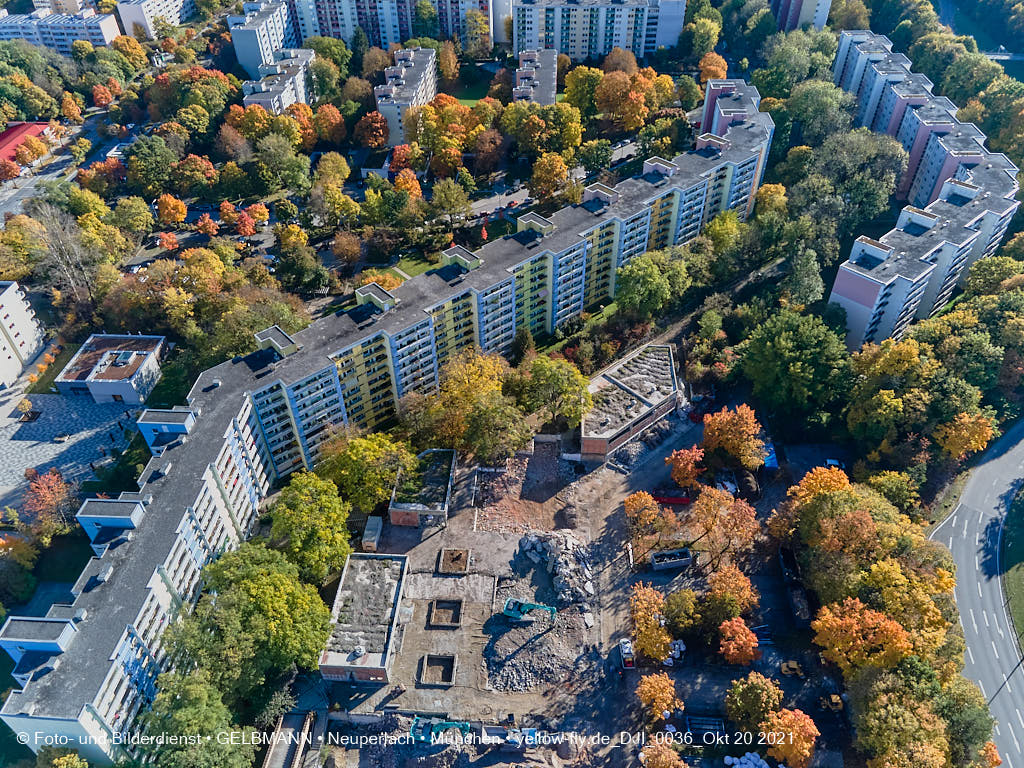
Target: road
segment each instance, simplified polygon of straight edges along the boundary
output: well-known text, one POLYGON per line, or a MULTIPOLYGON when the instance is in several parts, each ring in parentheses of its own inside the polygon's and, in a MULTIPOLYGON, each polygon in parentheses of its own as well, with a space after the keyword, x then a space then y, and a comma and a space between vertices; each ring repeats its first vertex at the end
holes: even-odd
MULTIPOLYGON (((956 9, 956 4, 955 0, 939 0, 938 14, 941 23, 948 26, 955 31, 954 20, 956 9)), ((985 56, 991 60, 998 61, 1020 61, 1024 60, 1024 53, 1016 53, 1005 50, 999 50, 995 51, 979 51, 985 56)))
POLYGON ((981 461, 971 473, 956 510, 932 533, 931 538, 948 546, 953 554, 957 569, 956 597, 967 647, 964 674, 979 684, 997 722, 994 739, 1007 768, 1024 768, 1024 674, 1018 643, 1005 606, 1000 551, 1003 520, 1009 503, 1024 477, 1024 424, 1022 420, 986 451, 981 461))

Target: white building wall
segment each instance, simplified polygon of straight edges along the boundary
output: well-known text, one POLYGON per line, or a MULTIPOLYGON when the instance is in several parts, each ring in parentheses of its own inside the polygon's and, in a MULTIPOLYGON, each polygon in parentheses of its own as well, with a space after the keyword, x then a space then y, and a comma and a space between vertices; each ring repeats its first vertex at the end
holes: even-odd
POLYGON ((30 362, 38 355, 43 345, 43 332, 22 290, 16 282, 0 282, 0 388, 11 386, 18 378, 30 362))

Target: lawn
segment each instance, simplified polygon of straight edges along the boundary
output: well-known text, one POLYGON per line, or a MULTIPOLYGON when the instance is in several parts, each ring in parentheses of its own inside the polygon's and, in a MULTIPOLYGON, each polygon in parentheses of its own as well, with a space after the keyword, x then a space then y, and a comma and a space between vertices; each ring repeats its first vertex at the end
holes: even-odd
POLYGON ((163 365, 161 369, 161 378, 147 399, 147 406, 153 408, 168 408, 185 403, 185 399, 191 387, 196 375, 181 363, 172 361, 163 365))
POLYGON ((401 258, 393 267, 399 270, 410 277, 414 277, 427 271, 438 265, 431 262, 423 256, 419 254, 413 254, 401 258))
POLYGON ((482 77, 474 82, 466 82, 461 79, 454 90, 451 95, 455 97, 461 104, 471 107, 486 96, 489 89, 489 80, 482 77))
POLYGON ((1010 506, 1005 519, 1002 540, 1003 584, 1010 616, 1017 634, 1024 630, 1024 492, 1018 494, 1010 506))
POLYGON ((141 434, 136 433, 128 447, 113 463, 102 468, 97 473, 97 479, 86 481, 81 484, 82 491, 88 494, 104 493, 110 496, 115 496, 122 491, 138 491, 137 479, 140 473, 139 467, 145 465, 152 456, 141 434))
POLYGON ((46 370, 35 383, 29 385, 26 390, 26 394, 49 394, 52 386, 55 379, 63 369, 70 361, 81 345, 77 344, 65 343, 60 354, 57 355, 55 361, 48 366, 46 370))

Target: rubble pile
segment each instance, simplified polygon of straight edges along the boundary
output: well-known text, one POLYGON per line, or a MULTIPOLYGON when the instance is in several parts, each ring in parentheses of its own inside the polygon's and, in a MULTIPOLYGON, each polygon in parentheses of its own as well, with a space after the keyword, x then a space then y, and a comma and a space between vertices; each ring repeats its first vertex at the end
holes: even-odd
POLYGON ((666 441, 682 422, 677 418, 670 416, 657 422, 646 430, 636 439, 622 446, 612 454, 611 459, 614 463, 628 469, 635 465, 642 457, 659 446, 666 441))
POLYGON ((415 742, 397 737, 407 734, 412 724, 411 718, 393 714, 385 714, 381 723, 364 726, 352 726, 355 733, 378 734, 388 733, 396 737, 392 743, 371 743, 361 749, 363 754, 367 759, 370 768, 467 768, 470 763, 470 748, 456 744, 446 745, 434 745, 415 742))
POLYGON ((559 607, 591 601, 596 594, 588 548, 567 529, 552 532, 533 531, 521 537, 519 543, 521 553, 537 566, 543 566, 551 576, 559 607))
MULTIPOLYGON (((724 764, 736 768, 769 768, 769 764, 758 754, 753 752, 748 752, 742 756, 736 757, 726 756, 724 759, 724 764)), ((780 768, 786 767, 780 765, 780 768)))

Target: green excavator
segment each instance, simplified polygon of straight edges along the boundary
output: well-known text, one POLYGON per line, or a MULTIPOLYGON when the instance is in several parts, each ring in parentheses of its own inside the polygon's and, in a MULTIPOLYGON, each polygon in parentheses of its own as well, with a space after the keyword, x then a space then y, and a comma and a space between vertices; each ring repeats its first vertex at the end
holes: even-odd
POLYGON ((415 741, 427 743, 437 740, 441 733, 451 730, 457 730, 465 736, 471 732, 472 728, 469 722, 457 721, 445 721, 438 718, 423 718, 416 716, 409 731, 415 741))
POLYGON ((505 603, 502 611, 503 615, 514 621, 521 622, 530 622, 535 621, 533 617, 528 614, 533 611, 545 611, 549 613, 552 623, 555 619, 557 610, 555 607, 541 604, 529 603, 512 598, 508 598, 505 603))

